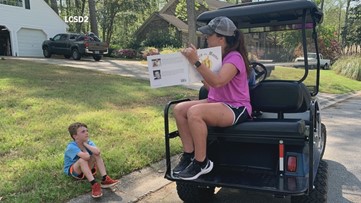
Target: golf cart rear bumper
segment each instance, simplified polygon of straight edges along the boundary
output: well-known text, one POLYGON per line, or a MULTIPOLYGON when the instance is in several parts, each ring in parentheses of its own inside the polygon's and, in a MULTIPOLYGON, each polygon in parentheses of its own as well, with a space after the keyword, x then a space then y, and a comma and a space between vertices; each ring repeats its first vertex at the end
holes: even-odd
MULTIPOLYGON (((211 173, 202 176, 195 180, 186 182, 193 183, 201 186, 220 187, 243 189, 266 192, 271 193, 275 195, 282 196, 286 196, 301 195, 307 193, 308 183, 308 177, 283 176, 278 174, 276 175, 260 170, 256 173, 254 169, 250 170, 244 169, 235 171, 231 171, 224 168, 215 166, 211 173)), ((167 171, 165 178, 172 181, 184 181, 177 177, 173 176, 171 171, 167 171)))

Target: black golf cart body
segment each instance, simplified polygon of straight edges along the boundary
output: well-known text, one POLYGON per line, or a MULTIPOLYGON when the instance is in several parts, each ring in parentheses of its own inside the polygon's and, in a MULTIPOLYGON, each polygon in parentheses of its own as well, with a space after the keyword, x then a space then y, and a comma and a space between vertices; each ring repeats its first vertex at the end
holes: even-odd
MULTIPOLYGON (((285 79, 267 74, 265 69, 256 73, 266 75, 256 86, 250 89, 251 101, 254 113, 254 119, 228 128, 208 127, 207 150, 207 156, 215 163, 212 172, 192 181, 184 181, 172 175, 171 156, 170 141, 179 135, 177 130, 171 132, 169 115, 171 110, 171 106, 189 99, 171 101, 164 108, 165 129, 166 161, 167 168, 165 178, 177 182, 177 188, 179 197, 186 202, 198 202, 206 200, 213 194, 215 187, 224 187, 246 189, 270 193, 277 197, 291 196, 292 202, 326 202, 327 194, 327 164, 322 159, 326 143, 326 127, 321 123, 320 108, 316 96, 318 92, 320 71, 319 58, 316 70, 309 70, 307 58, 305 56, 303 73, 299 78, 285 79)), ((228 16, 247 36, 249 43, 246 48, 252 49, 260 43, 257 39, 265 40, 276 35, 267 34, 273 31, 284 31, 299 32, 302 55, 307 56, 308 48, 318 55, 316 26, 322 22, 322 14, 313 2, 302 0, 293 1, 266 1, 242 4, 203 13, 197 18, 198 22, 206 23, 218 16, 228 16), (312 38, 313 43, 311 46, 308 36, 312 38)), ((254 63, 261 65, 270 65, 275 67, 272 73, 279 71, 288 71, 295 72, 291 57, 283 57, 289 60, 281 63, 279 59, 263 60, 271 64, 254 63)), ((205 88, 200 88, 200 98, 205 98, 207 94, 205 88)), ((272 50, 267 52, 272 56, 280 50, 272 50)))

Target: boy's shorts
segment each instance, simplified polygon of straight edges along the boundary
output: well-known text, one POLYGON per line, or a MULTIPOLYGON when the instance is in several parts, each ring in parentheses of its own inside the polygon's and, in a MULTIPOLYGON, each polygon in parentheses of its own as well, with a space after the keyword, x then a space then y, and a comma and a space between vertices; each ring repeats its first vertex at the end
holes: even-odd
MULTIPOLYGON (((74 171, 73 166, 72 164, 70 168, 69 167, 69 172, 70 176, 71 176, 76 179, 79 180, 86 178, 84 177, 86 176, 82 173, 78 174, 74 171)), ((91 170, 91 171, 94 177, 96 175, 97 171, 96 166, 94 166, 91 170)))

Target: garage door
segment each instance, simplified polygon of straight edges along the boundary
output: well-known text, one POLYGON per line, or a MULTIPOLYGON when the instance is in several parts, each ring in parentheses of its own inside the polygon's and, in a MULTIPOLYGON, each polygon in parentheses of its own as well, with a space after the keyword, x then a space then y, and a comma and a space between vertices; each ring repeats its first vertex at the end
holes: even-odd
POLYGON ((18 32, 17 36, 18 40, 18 44, 19 50, 18 56, 36 56, 41 57, 42 55, 42 50, 41 46, 46 37, 45 33, 41 30, 33 29, 21 28, 18 32))

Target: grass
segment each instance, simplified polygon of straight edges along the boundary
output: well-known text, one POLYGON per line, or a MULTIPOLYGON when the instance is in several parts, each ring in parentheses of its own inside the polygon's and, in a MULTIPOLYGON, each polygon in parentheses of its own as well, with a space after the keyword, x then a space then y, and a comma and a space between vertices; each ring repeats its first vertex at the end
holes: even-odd
POLYGON ((358 56, 346 56, 339 59, 333 64, 332 69, 339 74, 343 75, 349 78, 356 80, 361 81, 361 60, 360 55, 356 55, 358 56))
MULTIPOLYGON (((151 89, 148 81, 106 74, 94 71, 14 60, 0 60, 0 161, 2 165, 0 169, 0 202, 63 202, 90 191, 89 184, 83 181, 75 181, 63 174, 63 155, 66 145, 71 139, 67 131, 68 125, 73 122, 80 121, 88 124, 91 138, 101 150, 110 176, 117 178, 164 158, 163 115, 163 107, 170 100, 185 98, 196 98, 197 92, 180 87, 175 87, 151 89)), ((321 92, 334 93, 343 93, 361 90, 361 83, 336 74, 332 71, 321 71, 321 92)), ((271 73, 278 78, 294 78, 302 74, 303 70, 299 69, 278 67, 271 73)), ((172 143, 173 154, 181 152, 181 145, 178 138, 172 143)))
MULTIPOLYGON (((351 79, 339 74, 332 70, 321 70, 320 75, 320 84, 319 91, 323 93, 338 94, 350 93, 355 92, 361 90, 361 82, 356 80, 351 79)), ((270 79, 282 79, 297 80, 302 77, 304 73, 304 69, 299 68, 299 69, 295 68, 276 66, 275 70, 272 71, 270 79)), ((305 82, 306 85, 314 85, 316 80, 316 70, 310 70, 307 78, 305 82)))
MULTIPOLYGON (((91 190, 89 184, 83 181, 77 182, 63 174, 63 155, 66 145, 71 139, 67 131, 68 125, 77 120, 88 124, 91 138, 102 151, 108 174, 114 178, 118 178, 135 170, 162 159, 164 155, 164 139, 163 108, 167 101, 186 97, 195 98, 196 91, 178 87, 151 89, 148 81, 140 80, 81 69, 13 60, 0 60, 0 161, 2 165, 0 169, 0 200, 4 202, 63 202, 91 190)), ((180 152, 180 141, 172 142, 173 154, 180 152)))

